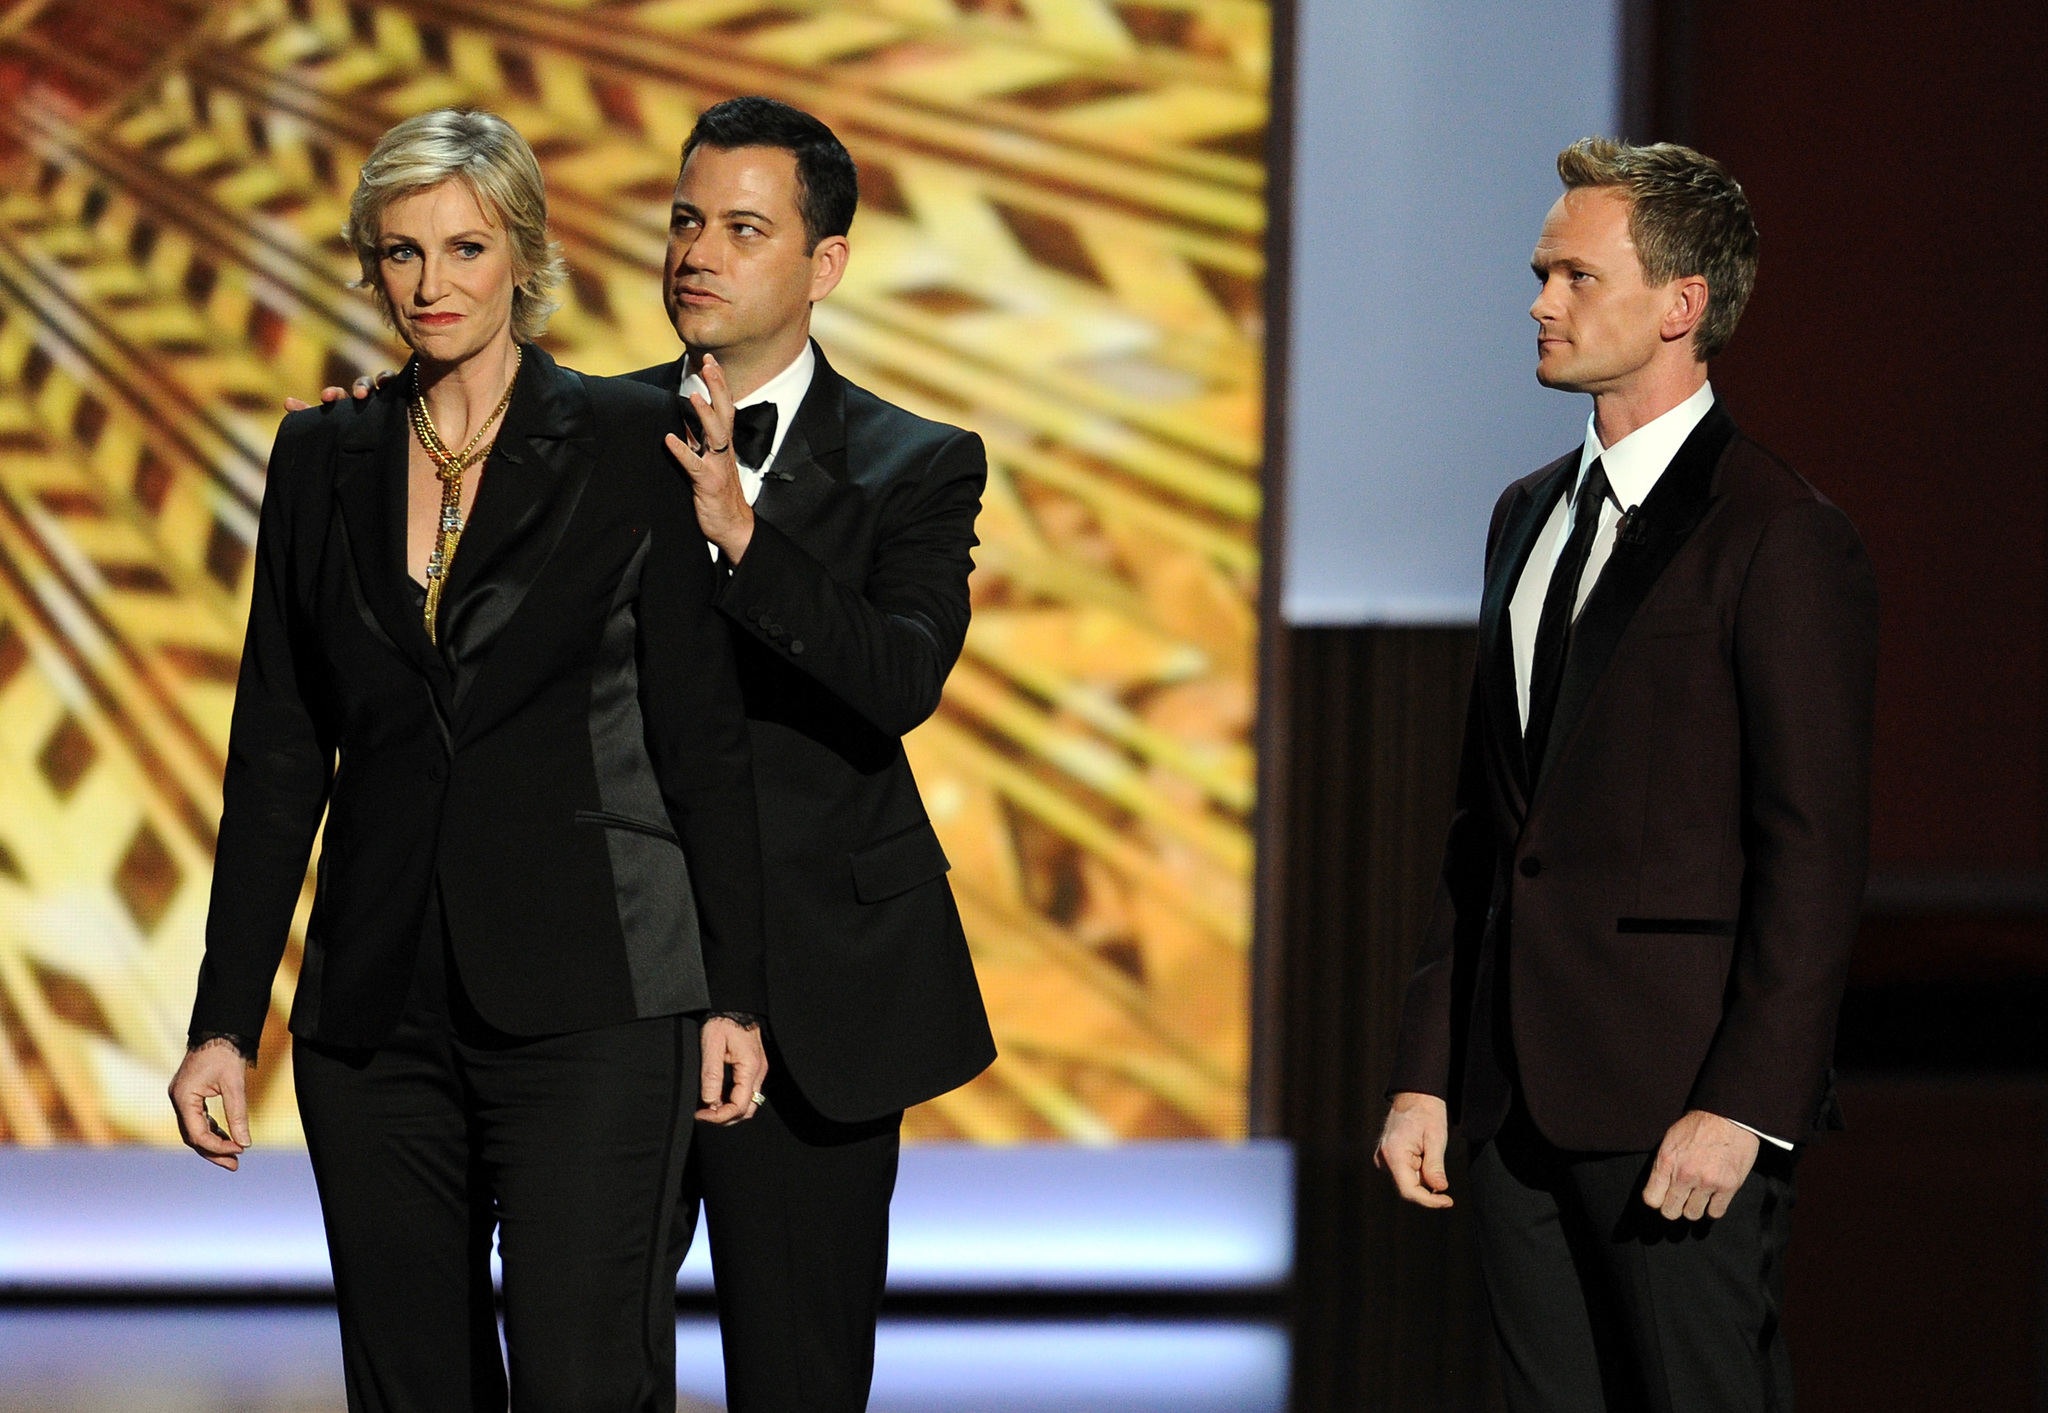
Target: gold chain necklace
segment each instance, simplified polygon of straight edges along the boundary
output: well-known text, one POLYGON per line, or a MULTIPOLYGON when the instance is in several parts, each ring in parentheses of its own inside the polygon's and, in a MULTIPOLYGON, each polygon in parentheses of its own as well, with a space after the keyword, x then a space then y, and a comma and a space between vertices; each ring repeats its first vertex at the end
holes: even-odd
POLYGON ((523 359, 523 346, 515 344, 515 369, 498 405, 459 453, 450 450, 438 433, 426 405, 416 361, 413 370, 413 398, 409 411, 412 430, 437 471, 442 491, 435 546, 428 563, 424 620, 429 639, 438 643, 437 620, 442 590, 465 526, 460 507, 464 472, 469 466, 487 456, 492 447, 480 443, 509 406, 523 359))

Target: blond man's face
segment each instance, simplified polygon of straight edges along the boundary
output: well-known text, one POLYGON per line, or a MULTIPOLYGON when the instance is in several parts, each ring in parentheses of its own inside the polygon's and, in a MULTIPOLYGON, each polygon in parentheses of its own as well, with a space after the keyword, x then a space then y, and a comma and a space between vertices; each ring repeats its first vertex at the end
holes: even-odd
POLYGON ((1667 341, 1676 283, 1655 286, 1648 281, 1629 231, 1630 204, 1624 195, 1607 187, 1567 190, 1547 215, 1530 264, 1542 286, 1529 312, 1538 324, 1536 377, 1544 386, 1565 391, 1597 394, 1620 388, 1657 358, 1667 341))

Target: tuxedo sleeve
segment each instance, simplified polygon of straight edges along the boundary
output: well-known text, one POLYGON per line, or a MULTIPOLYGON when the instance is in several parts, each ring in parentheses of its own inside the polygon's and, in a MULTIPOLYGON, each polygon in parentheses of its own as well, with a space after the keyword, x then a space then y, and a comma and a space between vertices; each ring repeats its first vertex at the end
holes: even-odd
POLYGON ((1870 562, 1848 518, 1827 502, 1807 500, 1777 513, 1760 538, 1739 598, 1733 649, 1743 748, 1744 895, 1723 1020, 1695 1086, 1691 1105, 1768 1134, 1803 1139, 1814 1131, 1833 1051, 1836 1021, 1867 879, 1869 802, 1877 639, 1877 594, 1870 562))
MULTIPOLYGON (((716 572, 685 482, 661 465, 650 474, 656 489, 647 564, 642 578, 637 653, 646 742, 671 823, 684 849, 696 902, 704 966, 713 1011, 768 1015, 763 909, 763 872, 748 730, 730 634, 712 605, 716 572)), ((677 428, 663 427, 640 441, 665 459, 661 433, 677 428)))
POLYGON ((223 804, 200 973, 188 1036, 191 1043, 229 1035, 252 1061, 332 781, 336 740, 310 629, 301 616, 295 582, 297 499, 320 472, 315 409, 288 416, 274 444, 259 521, 252 600, 237 683, 223 784, 223 804))
POLYGON ((902 478, 885 493, 891 497, 863 586, 858 590, 840 581, 824 564, 764 517, 757 517, 749 547, 722 589, 718 607, 745 630, 827 689, 877 728, 893 736, 905 735, 932 715, 963 644, 970 616, 968 580, 973 568, 974 526, 988 469, 980 437, 961 430, 938 448, 921 474, 902 478))
MULTIPOLYGON (((1406 991, 1388 1095, 1405 1092, 1429 1094, 1450 1101, 1454 1057, 1455 970, 1458 950, 1478 947, 1493 893, 1496 861, 1485 754, 1484 646, 1473 667, 1452 817, 1431 914, 1406 991)), ((1510 490, 1496 507, 1487 542, 1488 572, 1512 495, 1510 490)))

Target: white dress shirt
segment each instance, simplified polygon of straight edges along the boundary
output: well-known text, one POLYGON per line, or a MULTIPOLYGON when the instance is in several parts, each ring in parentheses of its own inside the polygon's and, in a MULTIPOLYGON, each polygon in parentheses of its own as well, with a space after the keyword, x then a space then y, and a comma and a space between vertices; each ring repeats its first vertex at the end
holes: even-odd
MULTIPOLYGON (((1621 516, 1645 500, 1688 437, 1709 412, 1715 399, 1709 382, 1683 402, 1628 435, 1610 449, 1601 445, 1593 415, 1589 415, 1585 440, 1570 493, 1559 500, 1534 543, 1510 604, 1510 628, 1521 720, 1526 729, 1530 708, 1530 690, 1535 644, 1544 603, 1557 562, 1569 536, 1573 500, 1593 460, 1601 460, 1613 496, 1602 504, 1599 524, 1577 592, 1573 617, 1584 607, 1612 553, 1621 516)), ((1766 1142, 1790 1151, 1794 1144, 1729 1119, 1766 1142)))
POLYGON ((1600 458, 1613 495, 1602 507, 1600 521, 1578 589, 1573 617, 1583 608, 1611 554, 1621 513, 1642 504, 1687 438, 1710 411, 1715 398, 1709 382, 1688 399, 1623 438, 1612 448, 1602 448, 1593 416, 1589 414, 1585 440, 1571 493, 1561 498, 1534 543, 1510 604, 1510 627, 1521 720, 1526 729, 1530 708, 1530 688, 1537 631, 1555 567, 1569 536, 1572 502, 1591 462, 1600 458))
MULTIPOLYGON (((735 410, 771 401, 777 408, 776 426, 768 455, 758 467, 739 466, 739 477, 745 501, 752 507, 759 496, 765 474, 770 470, 792 426, 813 379, 816 363, 813 347, 807 340, 799 354, 787 367, 749 395, 736 401, 735 410)), ((710 400, 709 390, 698 373, 690 370, 682 379, 679 392, 686 399, 695 394, 710 400)))

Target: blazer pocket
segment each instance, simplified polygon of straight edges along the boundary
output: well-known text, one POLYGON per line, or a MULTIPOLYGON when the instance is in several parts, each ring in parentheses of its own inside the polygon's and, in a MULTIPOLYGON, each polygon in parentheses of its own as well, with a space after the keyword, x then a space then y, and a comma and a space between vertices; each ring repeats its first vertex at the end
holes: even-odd
POLYGON ((849 855, 856 897, 861 903, 873 903, 894 897, 944 875, 951 867, 929 820, 888 839, 849 855))
POLYGON ((1646 918, 1624 917, 1618 919, 1616 929, 1619 934, 1656 934, 1725 937, 1734 937, 1738 927, 1734 920, 1702 918, 1646 918))
POLYGON ((574 823, 607 828, 618 828, 653 836, 680 846, 679 840, 671 828, 666 825, 644 821, 605 811, 577 810, 574 814, 574 823))

